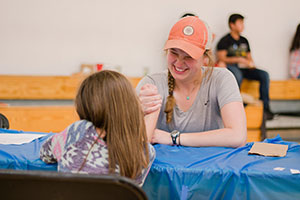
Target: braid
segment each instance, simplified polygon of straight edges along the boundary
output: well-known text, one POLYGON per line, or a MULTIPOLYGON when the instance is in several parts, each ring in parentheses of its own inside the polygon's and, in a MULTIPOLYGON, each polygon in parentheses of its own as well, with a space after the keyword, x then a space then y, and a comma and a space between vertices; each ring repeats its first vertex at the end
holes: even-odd
POLYGON ((209 67, 213 67, 215 63, 214 64, 213 54, 211 50, 207 50, 203 53, 205 54, 203 55, 207 57, 209 61, 208 60, 208 65, 209 67))
POLYGON ((166 122, 169 123, 172 121, 173 109, 173 108, 175 105, 175 99, 173 95, 173 93, 175 85, 175 80, 173 76, 171 74, 169 70, 168 71, 168 80, 169 96, 167 98, 166 106, 164 111, 166 114, 166 122))
POLYGON ((209 75, 208 76, 207 81, 211 78, 213 72, 214 66, 215 63, 213 57, 212 52, 211 50, 207 50, 203 53, 205 54, 203 55, 207 57, 209 61, 208 62, 208 66, 206 66, 210 68, 210 70, 206 71, 204 75, 205 76, 209 75))

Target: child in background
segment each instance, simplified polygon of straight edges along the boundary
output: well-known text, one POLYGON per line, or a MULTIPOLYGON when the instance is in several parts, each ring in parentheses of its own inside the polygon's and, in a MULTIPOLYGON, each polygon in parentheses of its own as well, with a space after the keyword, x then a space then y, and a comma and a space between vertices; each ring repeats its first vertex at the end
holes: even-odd
POLYGON ((147 128, 152 128, 146 130, 143 112, 138 98, 133 87, 126 77, 117 72, 105 70, 93 74, 86 78, 81 85, 77 94, 75 101, 76 110, 80 118, 80 120, 72 124, 63 131, 50 137, 43 145, 40 151, 40 158, 47 163, 58 163, 58 171, 65 172, 95 174, 118 174, 135 180, 136 184, 142 185, 147 175, 151 165, 155 157, 155 149, 147 142, 155 128, 156 121, 150 118, 145 118, 147 124, 147 128))
POLYGON ((267 120, 272 120, 274 117, 274 115, 270 108, 269 88, 270 82, 270 78, 268 72, 257 68, 256 67, 252 58, 250 47, 248 40, 240 34, 244 31, 244 16, 237 14, 231 14, 228 20, 228 24, 230 29, 230 32, 220 39, 217 45, 217 56, 219 60, 218 64, 221 67, 226 66, 228 70, 232 72, 235 77, 237 82, 240 87, 244 79, 245 78, 249 80, 255 80, 259 81, 259 90, 260 98, 263 102, 264 107, 264 111, 267 120))
POLYGON ((290 50, 290 51, 289 70, 291 78, 296 79, 300 79, 300 24, 298 24, 296 32, 294 37, 292 43, 290 50))

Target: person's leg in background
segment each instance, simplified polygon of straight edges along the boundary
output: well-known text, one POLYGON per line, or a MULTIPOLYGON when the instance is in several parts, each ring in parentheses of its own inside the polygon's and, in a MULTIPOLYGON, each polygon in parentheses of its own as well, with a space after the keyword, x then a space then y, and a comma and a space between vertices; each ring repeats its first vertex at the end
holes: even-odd
POLYGON ((227 64, 227 69, 232 72, 236 79, 239 87, 240 88, 242 81, 244 77, 243 78, 243 74, 241 70, 237 65, 238 64, 231 64, 233 65, 227 64))
POLYGON ((265 114, 266 114, 267 120, 270 120, 274 118, 274 114, 271 112, 269 104, 269 90, 270 80, 269 75, 266 71, 258 69, 254 68, 256 69, 241 69, 242 72, 244 77, 250 80, 256 80, 260 82, 260 86, 259 90, 260 94, 260 99, 263 101, 265 114))

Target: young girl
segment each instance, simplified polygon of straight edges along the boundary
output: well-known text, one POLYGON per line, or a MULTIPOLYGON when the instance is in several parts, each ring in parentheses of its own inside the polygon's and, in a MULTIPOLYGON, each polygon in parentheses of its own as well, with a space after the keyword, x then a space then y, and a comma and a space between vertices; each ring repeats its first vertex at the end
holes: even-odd
POLYGON ((294 37, 292 43, 290 50, 290 53, 289 68, 291 78, 296 79, 300 79, 300 24, 298 24, 296 32, 294 37))
POLYGON ((79 89, 75 101, 76 110, 81 120, 72 124, 62 132, 51 137, 44 143, 40 151, 40 158, 47 163, 58 163, 58 171, 77 173, 100 174, 119 174, 135 180, 137 184, 142 185, 153 161, 155 157, 155 153, 154 149, 148 142, 154 129, 156 121, 148 117, 145 118, 148 128, 146 132, 144 117, 138 98, 130 82, 124 76, 117 72, 105 70, 91 75, 84 80, 79 89))
POLYGON ((224 68, 203 67, 205 57, 210 58, 210 52, 212 36, 207 25, 197 17, 193 16, 181 18, 172 28, 164 48, 167 52, 167 57, 168 71, 149 75, 143 78, 137 87, 144 112, 147 115, 160 108, 161 98, 163 107, 160 112, 156 130, 152 136, 152 142, 173 145, 193 146, 197 147, 202 146, 216 146, 239 147, 245 145, 247 132, 245 112, 237 83, 232 73, 224 68), (152 85, 158 89, 149 89, 149 85, 152 85))

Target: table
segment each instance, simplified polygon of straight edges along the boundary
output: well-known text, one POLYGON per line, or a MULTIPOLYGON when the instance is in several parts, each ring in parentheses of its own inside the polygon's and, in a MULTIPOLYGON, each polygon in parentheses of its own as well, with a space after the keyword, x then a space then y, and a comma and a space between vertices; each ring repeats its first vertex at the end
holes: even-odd
MULTIPOLYGON (((272 139, 266 139, 265 142, 289 145, 287 156, 282 158, 278 157, 266 157, 255 155, 247 155, 253 143, 249 143, 245 146, 237 149, 221 147, 202 147, 198 148, 177 146, 158 145, 154 145, 157 154, 143 188, 150 199, 256 199, 300 199, 300 174, 292 174, 289 169, 296 169, 300 170, 300 145, 296 143, 284 141, 278 136, 272 139), (273 169, 277 167, 286 168, 281 172, 273 169)), ((16 145, 0 145, 0 168, 36 170, 56 170, 56 165, 49 165, 42 162, 39 158, 39 149, 41 145, 51 134, 47 134, 46 136, 35 140, 28 144, 16 145)), ((0 133, 6 132, 22 133, 17 131, 0 129, 0 133)))
POLYGON ((145 183, 143 187, 150 199, 285 199, 300 199, 300 174, 291 174, 290 169, 296 169, 300 170, 300 144, 284 141, 278 136, 272 139, 266 139, 265 142, 290 145, 286 157, 265 157, 257 155, 248 155, 248 152, 254 143, 249 143, 245 146, 237 149, 220 147, 203 147, 199 148, 161 145, 155 145, 157 155, 145 183), (277 171, 273 169, 279 167, 286 168, 282 171, 277 171))
MULTIPOLYGON (((19 145, 15 144, 6 145, 4 144, 0 144, 0 169, 5 169, 28 170, 48 170, 53 171, 57 170, 57 164, 47 164, 40 160, 39 155, 39 151, 44 141, 54 133, 48 133, 43 137, 39 138, 29 143, 19 145)), ((36 133, 41 134, 37 132, 27 132, 12 130, 0 129, 0 134, 4 134, 6 133, 13 134, 26 133, 30 133, 34 134, 36 133)))

